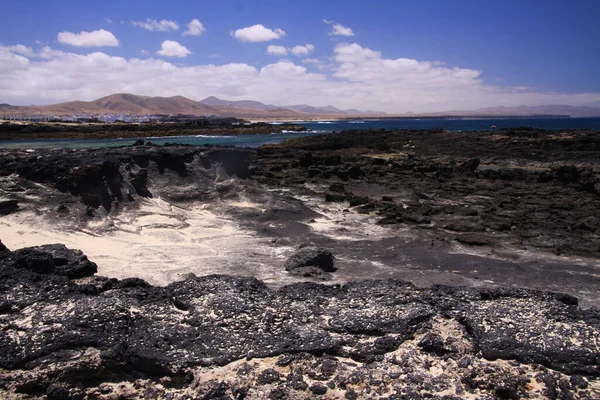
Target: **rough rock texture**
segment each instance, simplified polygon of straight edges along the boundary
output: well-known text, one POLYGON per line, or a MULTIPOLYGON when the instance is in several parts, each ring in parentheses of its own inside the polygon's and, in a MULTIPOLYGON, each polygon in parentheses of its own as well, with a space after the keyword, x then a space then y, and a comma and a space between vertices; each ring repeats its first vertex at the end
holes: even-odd
POLYGON ((293 139, 278 145, 260 149, 255 179, 272 185, 289 186, 310 184, 329 186, 320 193, 329 202, 346 202, 358 212, 379 214, 381 224, 414 228, 425 231, 438 240, 453 239, 468 246, 488 246, 499 249, 507 245, 560 255, 564 254, 600 258, 600 219, 597 212, 600 203, 600 131, 551 131, 520 128, 500 131, 495 133, 473 132, 460 133, 437 130, 423 131, 352 131, 314 137, 293 139))
POLYGON ((17 267, 34 271, 43 274, 64 275, 71 279, 81 278, 93 275, 97 272, 97 265, 89 260, 80 250, 72 250, 61 244, 55 244, 19 249, 12 254, 17 267))
POLYGON ((409 278, 452 272, 471 279, 472 288, 438 286, 422 288, 394 279, 370 280, 330 286, 307 282, 271 289, 255 278, 215 275, 190 278, 158 288, 136 278, 120 280, 94 276, 95 266, 80 252, 53 245, 10 251, 0 244, 0 398, 318 398, 582 398, 599 399, 600 310, 579 308, 574 297, 534 290, 486 288, 484 279, 515 286, 529 285, 581 293, 597 304, 600 210, 600 133, 591 131, 553 132, 522 129, 494 134, 398 131, 348 133, 292 141, 276 148, 249 149, 173 146, 159 147, 140 143, 132 148, 88 150, 1 150, 0 155, 0 187, 3 196, 65 226, 83 226, 137 205, 139 198, 157 196, 179 206, 237 197, 241 186, 231 182, 244 179, 244 193, 265 210, 249 207, 237 214, 240 222, 275 240, 275 245, 313 242, 333 249, 345 267, 335 275, 348 271, 348 259, 369 256, 374 262, 354 265, 359 276, 393 276, 404 267, 409 278), (317 214, 301 202, 317 195, 342 209, 344 214, 377 216, 380 226, 414 234, 415 242, 392 237, 333 240, 308 227, 317 214), (468 258, 453 246, 463 246, 472 252, 486 249, 485 256, 468 258), (543 256, 532 261, 521 255, 534 251, 543 256), (377 271, 376 262, 387 262, 377 271))
POLYGON ((105 214, 134 203, 137 197, 153 197, 149 187, 149 169, 159 177, 163 176, 166 181, 177 177, 181 186, 181 193, 175 188, 165 186, 165 192, 160 195, 180 201, 185 201, 186 197, 196 199, 201 198, 201 194, 196 191, 185 193, 185 184, 207 178, 201 174, 210 171, 214 174, 217 166, 227 174, 245 178, 249 176, 249 151, 229 148, 211 148, 178 146, 174 147, 161 147, 150 145, 143 145, 122 149, 72 150, 59 149, 49 150, 42 156, 33 155, 25 150, 4 151, 0 160, 0 177, 7 179, 7 185, 2 189, 16 196, 25 191, 31 183, 51 186, 60 193, 69 194, 79 199, 87 209, 88 217, 98 212, 105 214))
POLYGON ((177 117, 173 117, 169 123, 123 124, 116 123, 70 124, 55 123, 33 124, 18 124, 6 123, 0 124, 0 140, 29 140, 52 139, 93 139, 116 138, 127 138, 136 139, 142 137, 157 138, 155 137, 207 135, 245 135, 268 134, 275 132, 290 131, 302 131, 307 129, 303 126, 295 124, 288 124, 274 125, 266 123, 254 123, 246 124, 244 120, 233 118, 198 119, 191 121, 177 121, 177 117))
POLYGON ((294 253, 284 264, 285 269, 292 274, 306 276, 316 276, 321 275, 327 272, 332 272, 336 271, 334 264, 335 258, 331 251, 327 249, 315 247, 303 247, 294 253))
POLYGON ((0 249, 0 396, 4 398, 222 398, 309 398, 326 395, 330 398, 416 398, 442 399, 475 398, 596 398, 600 397, 598 346, 600 339, 600 309, 579 310, 576 299, 565 295, 513 289, 489 290, 442 287, 421 290, 407 283, 393 280, 353 282, 340 287, 303 283, 272 290, 254 278, 219 276, 195 277, 163 287, 154 287, 136 278, 120 281, 94 276, 88 268, 84 278, 70 279, 63 271, 47 269, 41 255, 85 265, 89 262, 79 254, 54 245, 30 251, 0 249))

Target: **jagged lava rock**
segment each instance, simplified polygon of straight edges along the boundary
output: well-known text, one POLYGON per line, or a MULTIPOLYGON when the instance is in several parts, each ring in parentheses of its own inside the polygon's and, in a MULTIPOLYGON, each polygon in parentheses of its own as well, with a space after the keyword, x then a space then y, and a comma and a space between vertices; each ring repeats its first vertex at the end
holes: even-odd
POLYGON ((330 250, 323 248, 308 246, 310 247, 304 247, 295 252, 285 263, 284 266, 287 271, 294 275, 311 276, 320 275, 326 272, 333 272, 337 270, 334 266, 335 257, 330 250))
POLYGON ((70 280, 60 266, 82 261, 81 253, 54 245, 11 252, 0 249, 0 398, 24 397, 101 398, 108 394, 118 399, 120 390, 130 390, 128 397, 187 398, 268 398, 271 392, 282 398, 306 398, 326 392, 350 398, 370 398, 374 392, 388 397, 441 399, 450 392, 456 398, 538 397, 597 398, 600 393, 597 344, 600 340, 600 310, 579 310, 576 299, 569 296, 528 290, 438 287, 421 288, 396 280, 372 280, 330 286, 307 282, 290 285, 274 290, 255 278, 214 275, 188 278, 164 287, 155 287, 137 278, 120 281, 97 277, 70 280), (32 267, 39 259, 52 260, 53 268, 32 267))
POLYGON ((40 273, 52 273, 56 275, 62 275, 66 276, 70 279, 74 279, 92 276, 97 272, 97 265, 89 260, 80 250, 76 250, 68 249, 64 244, 50 244, 45 245, 20 249, 13 252, 13 255, 18 267, 28 269, 40 273))

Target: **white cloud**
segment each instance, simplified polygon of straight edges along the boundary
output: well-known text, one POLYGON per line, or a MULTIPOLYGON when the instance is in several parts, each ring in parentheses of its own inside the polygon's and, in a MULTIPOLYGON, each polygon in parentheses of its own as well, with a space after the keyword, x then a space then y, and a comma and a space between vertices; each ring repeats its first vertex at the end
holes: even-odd
POLYGON ((299 45, 292 48, 290 50, 294 55, 298 56, 302 56, 307 55, 315 50, 315 46, 311 44, 308 44, 303 46, 299 45))
POLYGON ((17 44, 19 45, 9 46, 10 51, 27 57, 34 57, 35 53, 31 47, 25 46, 21 44, 17 44))
POLYGON ((179 30, 180 27, 178 23, 174 21, 164 19, 159 21, 153 19, 147 18, 146 21, 132 21, 132 25, 141 27, 149 31, 156 31, 163 32, 174 31, 179 30))
POLYGON ((147 50, 143 49, 139 51, 140 53, 140 54, 144 55, 148 55, 151 53, 147 50))
POLYGON ((59 43, 80 47, 98 47, 109 46, 114 47, 119 46, 119 42, 115 36, 110 32, 103 29, 90 32, 83 31, 78 34, 70 32, 62 32, 58 33, 57 38, 59 43))
POLYGON ((231 36, 242 42, 260 42, 269 41, 273 40, 280 39, 286 35, 285 31, 278 29, 273 30, 266 27, 260 24, 257 24, 252 26, 236 30, 231 32, 231 36))
POLYGON ((288 51, 286 47, 282 46, 273 45, 269 45, 267 48, 267 54, 275 56, 283 56, 287 55, 288 51))
POLYGON ((332 30, 329 34, 333 36, 354 36, 354 33, 351 28, 347 27, 344 26, 338 23, 337 23, 332 26, 332 30))
POLYGON ((106 18, 103 20, 107 23, 112 24, 113 22, 110 18, 106 18))
MULTIPOLYGON (((7 74, 18 73, 28 69, 30 63, 30 59, 17 54, 11 49, 16 46, 6 47, 0 46, 0 74, 7 74)), ((2 88, 4 87, 2 83, 0 83, 0 96, 1 98, 2 88)))
MULTIPOLYGON (((26 57, 16 52, 20 45, 0 47, 0 98, 5 102, 18 105, 51 103, 75 100, 93 100, 109 94, 125 92, 156 96, 182 95, 196 100, 214 95, 234 99, 253 99, 272 104, 332 104, 340 108, 374 109, 393 113, 416 112, 428 112, 502 105, 508 106, 557 104, 578 105, 600 105, 600 93, 557 93, 499 86, 486 83, 481 79, 481 71, 465 68, 447 66, 437 62, 423 61, 406 58, 386 58, 379 52, 351 42, 335 46, 331 63, 321 73, 314 73, 290 61, 280 61, 266 65, 261 68, 242 63, 190 65, 180 65, 158 58, 126 58, 110 56, 102 52, 83 54, 59 51, 46 47, 37 52, 37 57, 26 57)), ((304 63, 307 67, 312 61, 304 63)))
POLYGON ((223 57, 221 54, 217 53, 213 53, 208 56, 211 59, 219 59, 223 57))
POLYGON ((188 28, 183 34, 185 36, 199 36, 206 30, 202 23, 197 19, 193 19, 188 25, 187 24, 188 28))
POLYGON ((354 42, 353 44, 338 44, 335 48, 334 52, 335 58, 338 62, 362 62, 371 59, 381 59, 381 53, 367 48, 364 48, 354 42))
POLYGON ((304 58, 302 62, 306 64, 320 64, 323 63, 319 60, 315 58, 304 58))
POLYGON ((58 50, 51 49, 49 46, 45 46, 38 52, 37 56, 42 59, 46 60, 50 60, 59 57, 63 57, 69 54, 69 53, 58 50))
POLYGON ((297 56, 304 56, 314 51, 315 46, 311 44, 303 45, 299 45, 291 48, 287 48, 283 46, 271 45, 267 46, 267 54, 275 56, 285 56, 290 52, 297 56))
POLYGON ((161 44, 161 50, 157 51, 156 54, 166 57, 173 57, 182 58, 192 53, 188 49, 176 41, 166 40, 161 44))
POLYGON ((354 33, 351 28, 342 25, 331 20, 323 19, 323 22, 328 25, 332 25, 332 29, 329 34, 331 36, 354 36, 354 33))

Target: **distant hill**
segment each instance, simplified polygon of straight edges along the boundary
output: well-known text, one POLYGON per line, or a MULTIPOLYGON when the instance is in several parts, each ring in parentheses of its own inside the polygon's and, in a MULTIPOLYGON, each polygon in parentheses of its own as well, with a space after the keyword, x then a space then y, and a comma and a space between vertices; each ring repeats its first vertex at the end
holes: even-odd
MULTIPOLYGON (((349 113, 330 105, 325 107, 318 107, 307 105, 295 105, 281 106, 269 105, 256 101, 251 100, 231 101, 223 100, 212 96, 200 101, 200 102, 206 105, 220 107, 220 106, 238 109, 267 111, 280 110, 288 110, 303 114, 316 115, 344 115, 349 113)), ((362 114, 365 112, 358 110, 352 110, 351 114, 362 114)))
POLYGON ((584 106, 552 105, 547 105, 543 106, 529 106, 507 107, 503 106, 482 108, 466 111, 457 111, 455 110, 444 113, 437 113, 443 115, 464 115, 475 116, 479 115, 494 116, 531 116, 554 115, 568 115, 572 117, 600 117, 600 108, 596 108, 584 106))
POLYGON ((330 105, 325 107, 316 107, 308 105, 292 105, 290 106, 284 106, 283 108, 306 114, 311 114, 316 115, 320 114, 333 115, 344 115, 348 113, 339 109, 335 107, 330 105))
MULTIPOLYGON (((55 115, 110 114, 134 114, 138 115, 149 114, 189 114, 202 116, 211 115, 222 117, 233 117, 257 119, 301 119, 317 117, 324 118, 334 118, 350 114, 333 106, 321 107, 315 107, 307 105, 298 105, 283 107, 267 104, 252 100, 228 101, 212 96, 200 101, 195 101, 182 96, 166 97, 155 97, 141 96, 124 93, 118 93, 89 102, 81 101, 75 101, 44 106, 12 106, 8 104, 0 104, 0 113, 29 115, 36 114, 55 115)), ((356 115, 365 114, 359 110, 357 110, 356 115)), ((375 112, 371 114, 379 114, 375 112)))
POLYGON ((46 106, 42 108, 43 113, 62 114, 84 114, 88 113, 97 114, 159 114, 214 114, 219 111, 212 107, 207 106, 181 96, 168 97, 156 97, 138 96, 130 94, 115 94, 89 102, 84 102, 78 101, 46 106))
POLYGON ((385 115, 388 113, 380 112, 381 111, 367 110, 363 111, 356 109, 345 109, 347 110, 343 110, 346 114, 359 115, 385 115))
POLYGON ((267 105, 257 101, 249 100, 231 101, 223 100, 213 96, 212 96, 200 101, 200 103, 210 106, 220 106, 238 109, 253 110, 276 110, 282 108, 272 105, 267 105))
MULTIPOLYGON (((211 96, 198 102, 182 96, 164 97, 150 97, 123 93, 118 93, 89 102, 75 101, 43 106, 14 106, 7 104, 0 104, 0 115, 31 115, 35 114, 54 115, 109 114, 165 114, 169 115, 186 114, 203 116, 208 115, 223 117, 234 117, 250 119, 281 119, 298 120, 314 118, 332 118, 375 117, 389 117, 393 115, 371 110, 363 111, 356 109, 342 110, 331 105, 324 107, 305 105, 278 106, 251 100, 228 101, 211 96)), ((397 116, 409 117, 446 116, 520 116, 565 115, 573 117, 600 117, 600 108, 558 105, 546 105, 548 106, 489 107, 472 110, 455 110, 443 112, 421 114, 409 113, 397 116)))

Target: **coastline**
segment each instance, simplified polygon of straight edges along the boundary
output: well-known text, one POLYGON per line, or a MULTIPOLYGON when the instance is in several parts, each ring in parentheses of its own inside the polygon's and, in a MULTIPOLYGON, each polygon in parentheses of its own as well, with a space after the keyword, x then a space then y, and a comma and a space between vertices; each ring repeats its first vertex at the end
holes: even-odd
POLYGON ((297 124, 286 124, 274 125, 262 122, 244 123, 219 122, 218 120, 207 120, 200 123, 154 123, 138 124, 114 123, 110 124, 94 123, 71 124, 57 123, 0 123, 0 141, 70 139, 138 139, 142 137, 166 137, 208 135, 213 136, 237 136, 279 133, 286 131, 303 131, 307 129, 297 124))
POLYGON ((594 245, 599 226, 599 131, 563 132, 516 130, 487 135, 433 131, 362 131, 303 138, 259 149, 204 146, 137 146, 91 150, 45 149, 0 150, 0 191, 4 199, 0 224, 0 338, 0 382, 0 397, 38 398, 67 392, 71 397, 110 398, 228 397, 265 398, 370 398, 373 393, 390 398, 398 393, 424 397, 539 398, 559 391, 574 398, 599 398, 597 348, 600 338, 598 247, 594 245), (284 265, 308 245, 326 248, 335 256, 335 270, 292 273, 284 265), (577 166, 565 165, 577 158, 577 166))

